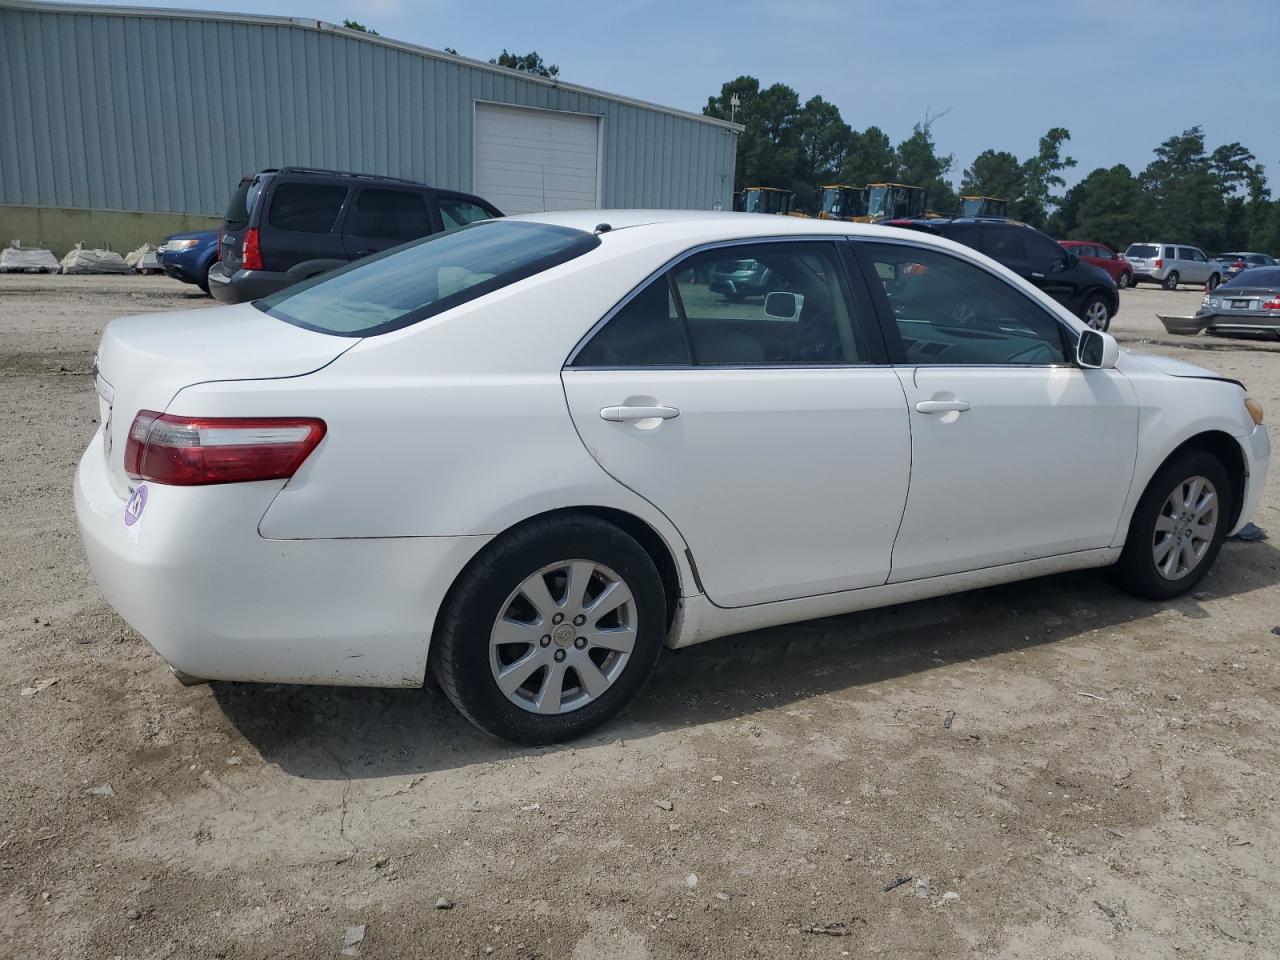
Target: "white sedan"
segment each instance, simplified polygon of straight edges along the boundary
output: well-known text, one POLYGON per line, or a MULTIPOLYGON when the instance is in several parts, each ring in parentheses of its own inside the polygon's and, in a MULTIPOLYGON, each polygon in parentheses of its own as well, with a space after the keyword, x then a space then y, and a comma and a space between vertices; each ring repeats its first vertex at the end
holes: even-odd
POLYGON ((104 333, 96 366, 102 425, 79 464, 74 493, 85 550, 107 600, 183 678, 420 687, 430 671, 462 713, 489 732, 519 742, 544 742, 575 736, 611 716, 638 692, 664 645, 676 648, 733 633, 1079 568, 1113 566, 1122 584, 1146 598, 1165 599, 1191 590, 1259 501, 1270 451, 1261 409, 1238 383, 1182 362, 1126 353, 1006 269, 964 245, 893 228, 757 215, 595 210, 488 221, 405 245, 251 304, 115 320, 104 333))

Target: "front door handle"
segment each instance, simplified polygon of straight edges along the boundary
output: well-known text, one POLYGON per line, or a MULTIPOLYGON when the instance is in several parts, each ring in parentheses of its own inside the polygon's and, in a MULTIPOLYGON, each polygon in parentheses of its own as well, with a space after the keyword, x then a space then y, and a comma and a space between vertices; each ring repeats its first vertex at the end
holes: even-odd
POLYGON ((959 400, 925 400, 916 403, 915 408, 918 412, 925 414, 931 414, 968 411, 971 405, 967 401, 959 400))
POLYGON ((673 407, 661 405, 652 406, 613 406, 602 408, 599 413, 602 419, 613 422, 621 422, 654 419, 668 420, 679 416, 679 410, 673 407))
POLYGON ((1033 271, 1030 275, 1033 279, 1045 279, 1045 274, 1041 272, 1037 272, 1033 271))

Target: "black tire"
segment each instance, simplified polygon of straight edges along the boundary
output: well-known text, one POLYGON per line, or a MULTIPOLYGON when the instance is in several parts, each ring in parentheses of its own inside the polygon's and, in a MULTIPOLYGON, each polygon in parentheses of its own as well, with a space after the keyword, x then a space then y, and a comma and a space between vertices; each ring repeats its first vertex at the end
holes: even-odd
POLYGON ((628 534, 604 520, 585 514, 560 514, 529 522, 494 539, 470 564, 452 588, 442 610, 430 653, 430 666, 442 690, 465 717, 485 732, 513 743, 535 745, 574 739, 611 718, 636 695, 656 665, 666 631, 666 599, 660 575, 650 555, 628 534), (635 645, 621 672, 601 695, 571 712, 546 715, 530 712, 510 700, 497 685, 490 662, 490 634, 509 597, 528 577, 547 566, 571 559, 590 560, 607 566, 624 581, 636 603, 637 618, 635 645))
POLYGON ((198 287, 208 296, 210 293, 208 276, 213 264, 216 261, 212 261, 204 269, 197 283, 198 287))
POLYGON ((1117 281, 1117 287, 1121 290, 1128 288, 1136 284, 1135 283, 1132 278, 1132 274, 1128 272, 1122 272, 1117 281))
POLYGON ((1113 314, 1108 301, 1102 294, 1095 293, 1088 296, 1082 304, 1079 311, 1079 317, 1091 328, 1104 332, 1108 331, 1113 314), (1106 318, 1098 325, 1089 321, 1090 311, 1096 309, 1099 304, 1102 308, 1106 318))
POLYGON ((1188 593, 1198 585, 1212 565, 1227 535, 1234 492, 1227 470, 1216 456, 1203 450, 1187 449, 1173 456, 1154 476, 1135 509, 1122 555, 1115 568, 1116 578, 1122 587, 1135 595, 1152 600, 1165 600, 1188 593), (1180 579, 1174 580, 1164 577, 1157 568, 1153 553, 1156 523, 1168 498, 1177 487, 1192 477, 1205 477, 1215 486, 1218 499, 1216 528, 1207 550, 1197 565, 1180 579))
POLYGON ((1214 290, 1222 283, 1220 275, 1215 273, 1211 275, 1207 283, 1207 288, 1210 292, 1214 290))
POLYGON ((1163 289, 1171 291, 1176 289, 1179 281, 1179 275, 1177 271, 1171 271, 1165 278, 1162 283, 1163 289))

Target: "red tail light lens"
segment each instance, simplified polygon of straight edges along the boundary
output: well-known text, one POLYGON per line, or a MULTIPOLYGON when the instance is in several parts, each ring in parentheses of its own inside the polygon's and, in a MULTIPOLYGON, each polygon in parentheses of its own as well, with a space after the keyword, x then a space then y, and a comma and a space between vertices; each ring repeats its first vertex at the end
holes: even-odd
POLYGON ((264 269, 261 253, 258 228, 250 228, 245 231, 242 246, 242 268, 249 270, 260 270, 264 269))
POLYGON ((1262 308, 1268 310, 1280 310, 1280 297, 1277 298, 1266 300, 1262 303, 1262 308))
POLYGON ((310 418, 204 418, 167 415, 145 410, 139 413, 130 428, 124 460, 127 473, 135 479, 174 485, 202 485, 290 478, 325 436, 326 426, 322 420, 310 418))
POLYGON ((1155 264, 1155 269, 1161 269, 1163 266, 1163 259, 1156 259, 1155 264))

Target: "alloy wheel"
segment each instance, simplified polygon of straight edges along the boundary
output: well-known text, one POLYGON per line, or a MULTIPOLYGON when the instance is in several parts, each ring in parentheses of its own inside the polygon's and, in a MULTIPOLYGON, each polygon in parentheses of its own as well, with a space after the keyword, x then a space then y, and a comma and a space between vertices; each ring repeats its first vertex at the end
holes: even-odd
POLYGON ((1203 476, 1193 476, 1178 484, 1167 498, 1156 520, 1152 546, 1152 556, 1157 572, 1166 580, 1180 580, 1196 569, 1210 549, 1217 529, 1219 517, 1219 498, 1213 484, 1203 476))
POLYGON ((1099 300, 1094 300, 1086 309, 1083 319, 1088 326, 1096 330, 1103 331, 1107 329, 1109 317, 1106 304, 1099 300))
POLYGON ((1117 285, 1118 289, 1126 289, 1130 284, 1130 274, 1121 272, 1117 280, 1117 285))
POLYGON ((625 671, 637 638, 637 604, 627 583, 609 567, 591 560, 575 559, 549 564, 526 578, 504 601, 490 635, 490 666, 495 683, 510 702, 534 714, 561 714, 576 711, 602 696, 625 671))

